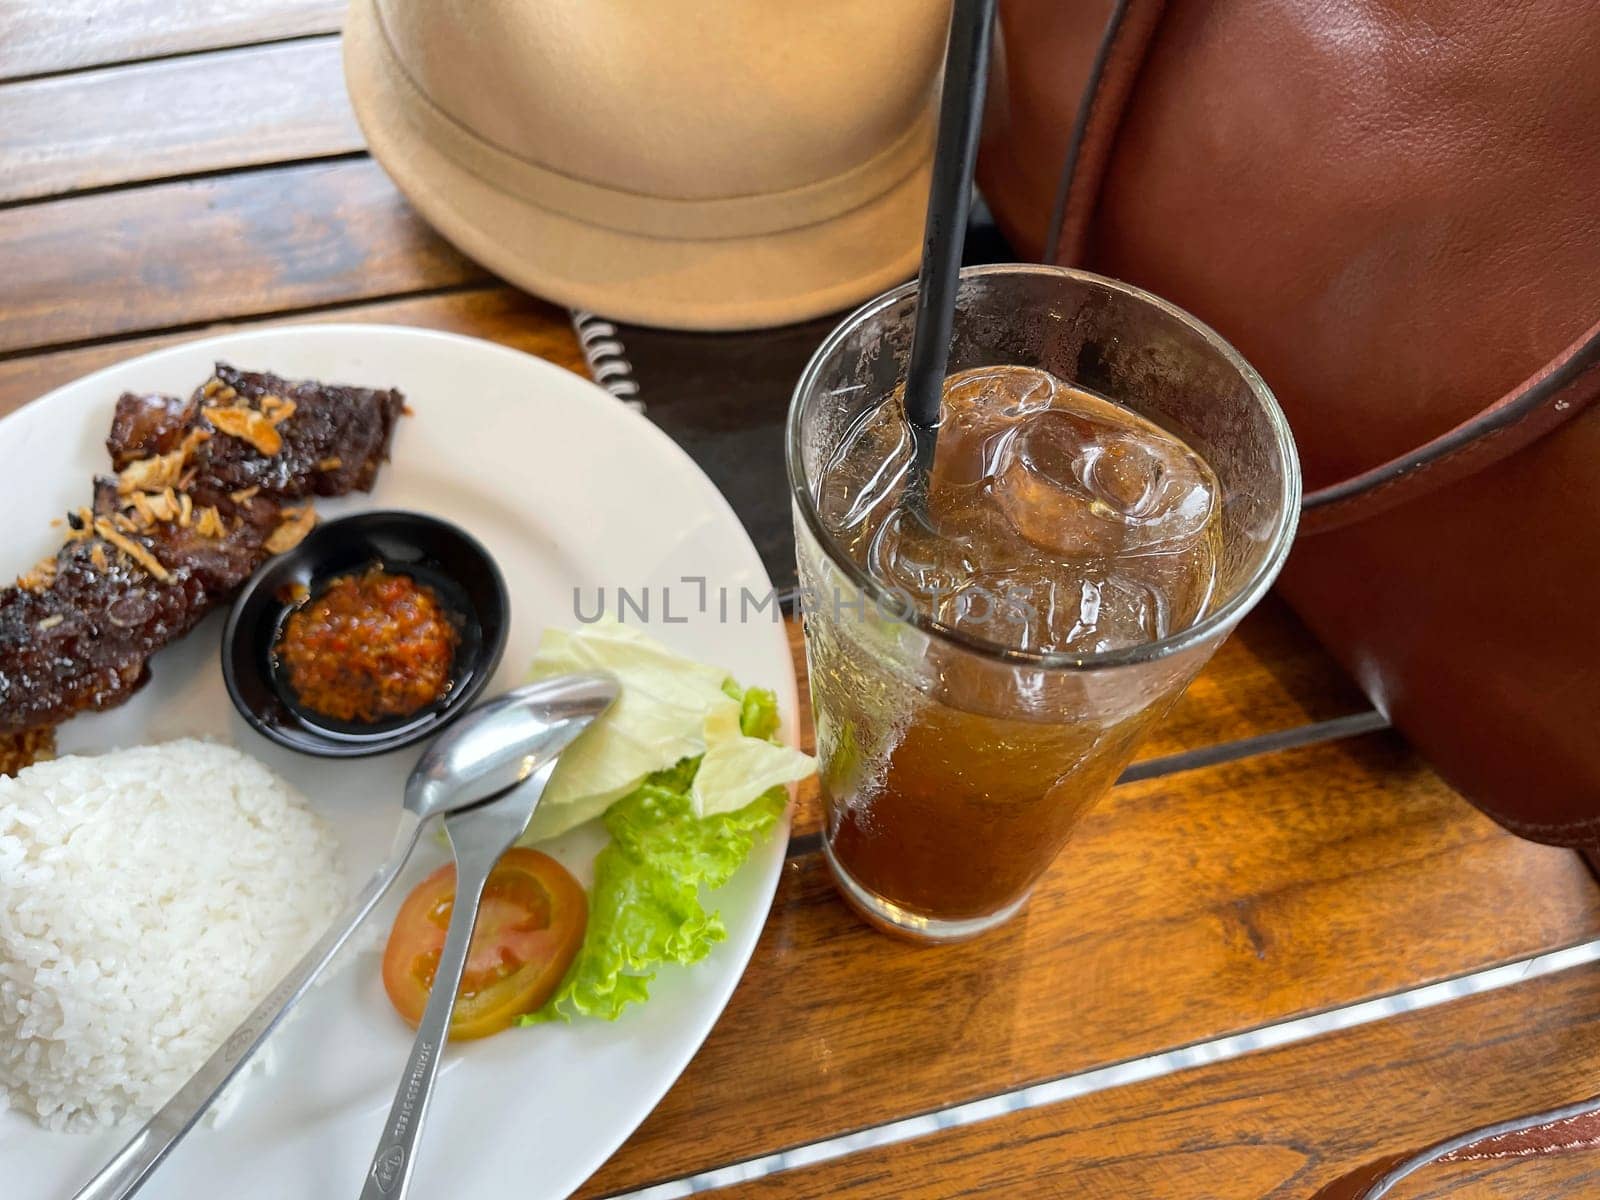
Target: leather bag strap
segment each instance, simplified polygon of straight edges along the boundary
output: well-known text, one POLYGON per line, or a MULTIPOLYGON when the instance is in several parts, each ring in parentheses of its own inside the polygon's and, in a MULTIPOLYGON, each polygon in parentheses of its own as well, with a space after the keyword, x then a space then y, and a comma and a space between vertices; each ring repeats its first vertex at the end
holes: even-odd
POLYGON ((1437 1143, 1422 1151, 1393 1155, 1365 1165, 1337 1179, 1318 1192, 1313 1200, 1379 1200, 1406 1177, 1433 1164, 1481 1160, 1532 1158, 1600 1148, 1600 1096, 1577 1103, 1480 1128, 1437 1143))
POLYGON ((1047 262, 1080 264, 1085 257, 1092 221, 1120 123, 1164 9, 1166 0, 1117 0, 1108 19, 1080 101, 1045 244, 1047 262))
POLYGON ((1475 473, 1515 453, 1582 412, 1600 396, 1600 325, 1599 321, 1534 375, 1472 418, 1414 450, 1335 485, 1319 489, 1304 496, 1300 535, 1321 533, 1362 520, 1475 473))

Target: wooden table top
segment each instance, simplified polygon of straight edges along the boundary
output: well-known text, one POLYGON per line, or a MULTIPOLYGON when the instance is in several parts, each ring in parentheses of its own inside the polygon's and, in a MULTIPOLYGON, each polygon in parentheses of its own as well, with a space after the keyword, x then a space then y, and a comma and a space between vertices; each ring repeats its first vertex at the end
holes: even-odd
MULTIPOLYGON (((1329 1178, 1366 1159, 1593 1091, 1589 1062, 1600 1047, 1600 971, 1592 948, 1537 958, 1600 938, 1600 887, 1574 854, 1512 839, 1467 805, 1393 734, 1281 604, 1271 599, 1247 620, 1144 748, 1136 772, 1091 813, 1020 919, 983 941, 954 948, 914 949, 870 932, 835 897, 818 851, 816 787, 803 788, 787 867, 760 948, 721 1022, 663 1104, 578 1195, 846 1196, 1307 1197, 1329 1178)), ((0 5, 0 415, 94 368, 213 330, 305 320, 400 323, 470 333, 584 370, 566 313, 505 286, 430 233, 367 154, 342 88, 337 0, 4 0, 0 5)), ((1462 1166, 1405 1195, 1586 1197, 1600 1191, 1600 1155, 1526 1167, 1462 1166)))

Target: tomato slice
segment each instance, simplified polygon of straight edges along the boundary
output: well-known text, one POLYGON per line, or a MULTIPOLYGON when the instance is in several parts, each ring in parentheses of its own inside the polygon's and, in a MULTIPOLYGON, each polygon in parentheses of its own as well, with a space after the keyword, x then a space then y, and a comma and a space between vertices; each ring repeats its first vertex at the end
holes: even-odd
MULTIPOLYGON (((488 878, 450 1028, 450 1038, 460 1040, 484 1037, 508 1028, 518 1016, 540 1009, 557 989, 582 944, 587 920, 587 896, 578 881, 554 859, 537 851, 517 847, 504 855, 488 878)), ((385 988, 396 1010, 413 1028, 420 1022, 437 969, 454 903, 456 870, 452 864, 434 872, 411 892, 399 911, 384 954, 382 971, 385 988)))

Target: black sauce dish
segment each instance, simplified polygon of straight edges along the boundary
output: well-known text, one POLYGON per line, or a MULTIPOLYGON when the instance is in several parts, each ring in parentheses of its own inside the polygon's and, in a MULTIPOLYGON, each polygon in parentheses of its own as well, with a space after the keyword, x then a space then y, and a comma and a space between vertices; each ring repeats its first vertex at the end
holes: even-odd
POLYGON ((429 738, 468 710, 489 683, 504 652, 510 624, 509 598, 503 576, 491 556, 475 538, 451 523, 419 513, 376 510, 320 524, 294 548, 266 563, 243 587, 229 613, 222 640, 222 672, 229 696, 247 723, 270 740, 304 753, 331 758, 355 758, 393 751, 429 738), (306 596, 315 597, 336 579, 375 566, 391 574, 406 575, 431 588, 458 631, 449 689, 441 699, 412 714, 370 724, 345 724, 302 706, 277 664, 275 652, 285 622, 306 596))

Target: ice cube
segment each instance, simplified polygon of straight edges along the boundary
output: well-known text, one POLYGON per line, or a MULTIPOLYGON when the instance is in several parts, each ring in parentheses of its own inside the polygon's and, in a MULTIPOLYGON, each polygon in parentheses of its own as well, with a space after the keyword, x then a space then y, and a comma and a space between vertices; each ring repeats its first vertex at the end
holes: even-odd
POLYGON ((993 482, 994 499, 1018 533, 1035 545, 1068 558, 1098 558, 1177 550, 1193 544, 1205 533, 1216 501, 1208 470, 1186 446, 1152 425, 1130 426, 1124 415, 1116 423, 1086 407, 1092 397, 1074 396, 1075 407, 1054 409, 1024 417, 1006 446, 993 482))
POLYGON ((1074 624, 1066 633, 1062 647, 1099 653, 1158 640, 1168 634, 1170 625, 1167 598, 1161 591, 1142 582, 1116 573, 1109 573, 1100 578, 1084 577, 1079 584, 1078 611, 1074 624))
POLYGON ((1145 582, 1107 569, 1076 570, 1060 565, 1040 564, 1003 571, 977 573, 940 599, 934 614, 940 622, 991 642, 1028 651, 1100 653, 1158 640, 1170 631, 1170 603, 1161 590, 1145 582))
POLYGON ((935 619, 988 641, 1023 650, 1098 653, 1157 640, 1198 618, 1207 602, 1213 573, 1209 532, 1216 503, 1214 476, 1185 444, 1118 405, 1027 368, 995 367, 959 373, 948 381, 926 495, 908 495, 914 441, 897 396, 882 405, 853 430, 823 476, 820 501, 830 525, 869 573, 935 619))
POLYGON ((936 507, 947 497, 947 489, 973 486, 993 476, 1005 454, 1007 442, 1015 435, 1019 420, 1028 415, 1050 409, 1061 389, 1058 380, 1046 373, 1006 367, 965 371, 948 379, 941 401, 940 418, 930 488, 936 507))
POLYGON ((870 573, 889 587, 904 592, 916 606, 926 612, 936 612, 941 598, 959 589, 974 574, 974 563, 968 555, 965 540, 935 529, 910 509, 902 507, 890 513, 877 530, 868 546, 866 566, 870 573))
POLYGON ((830 532, 846 538, 864 528, 874 513, 897 502, 913 457, 911 435, 899 403, 885 403, 867 412, 847 431, 821 474, 817 508, 830 532))

